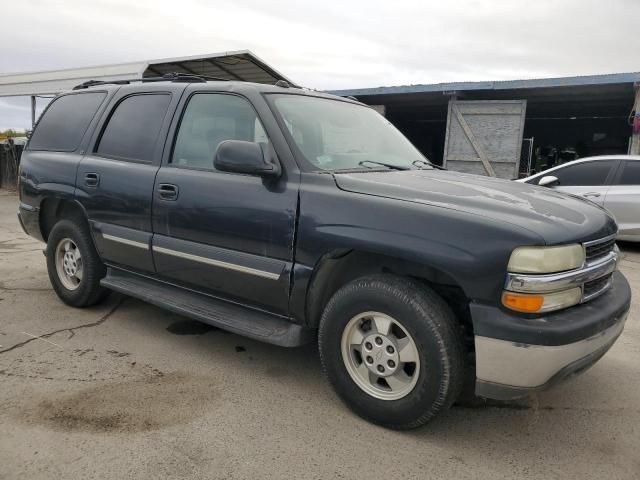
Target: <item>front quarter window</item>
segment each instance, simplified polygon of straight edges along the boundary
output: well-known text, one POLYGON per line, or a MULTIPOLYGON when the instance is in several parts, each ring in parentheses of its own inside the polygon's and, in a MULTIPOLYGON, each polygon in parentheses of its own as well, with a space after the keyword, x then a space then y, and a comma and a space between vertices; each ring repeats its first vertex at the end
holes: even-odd
POLYGON ((428 166, 425 158, 387 119, 368 107, 338 100, 299 95, 276 95, 273 103, 294 142, 301 153, 314 169, 335 171, 344 170, 382 168, 386 165, 403 169, 413 168, 417 160, 428 166))

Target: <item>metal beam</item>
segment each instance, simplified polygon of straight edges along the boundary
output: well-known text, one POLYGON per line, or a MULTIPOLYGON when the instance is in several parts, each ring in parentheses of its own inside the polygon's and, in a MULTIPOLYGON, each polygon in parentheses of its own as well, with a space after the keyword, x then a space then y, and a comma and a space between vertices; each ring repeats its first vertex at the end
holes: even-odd
MULTIPOLYGON (((630 146, 629 147, 629 155, 640 155, 640 132, 636 133, 632 133, 630 146)), ((633 120, 637 122, 640 121, 640 83, 635 83, 635 94, 634 109, 635 115, 633 120)))
POLYGON ((155 75, 162 76, 163 74, 159 71, 153 67, 151 66, 150 65, 147 69, 151 72, 155 74, 155 75))
MULTIPOLYGON (((274 84, 276 80, 277 82, 277 77, 275 73, 271 71, 271 69, 266 65, 251 58, 247 58, 247 62, 255 66, 264 70, 267 74, 273 78, 274 78, 274 84)), ((289 83, 292 87, 297 87, 297 85, 289 83)))
POLYGON ((31 98, 31 116, 32 130, 35 126, 36 120, 36 97, 35 95, 31 95, 30 100, 31 98))
POLYGON ((212 59, 208 59, 208 62, 215 66, 225 73, 229 75, 233 78, 237 80, 243 80, 243 79, 233 72, 223 66, 223 65, 216 61, 212 59))
POLYGON ((175 65, 187 72, 187 73, 195 75, 201 75, 201 73, 198 73, 192 69, 188 67, 182 62, 176 62, 172 64, 175 65))

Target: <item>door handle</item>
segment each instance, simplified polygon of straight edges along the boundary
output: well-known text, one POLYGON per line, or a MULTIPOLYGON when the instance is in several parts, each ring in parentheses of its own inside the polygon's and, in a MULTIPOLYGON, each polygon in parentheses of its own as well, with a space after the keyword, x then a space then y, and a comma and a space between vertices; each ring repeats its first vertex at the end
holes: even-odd
POLYGON ((84 179, 85 177, 85 185, 89 186, 90 187, 97 187, 99 184, 100 177, 98 173, 86 173, 84 179))
POLYGON ((179 190, 177 186, 172 184, 159 184, 158 191, 160 199, 169 201, 173 201, 177 200, 178 196, 179 190))
POLYGON ((588 192, 583 194, 584 197, 599 197, 602 195, 598 192, 588 192))

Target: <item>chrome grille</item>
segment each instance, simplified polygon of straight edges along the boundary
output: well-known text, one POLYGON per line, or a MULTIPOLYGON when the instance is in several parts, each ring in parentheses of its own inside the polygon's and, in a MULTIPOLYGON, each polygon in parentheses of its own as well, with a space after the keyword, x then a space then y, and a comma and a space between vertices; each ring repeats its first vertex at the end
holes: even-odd
POLYGON ((583 302, 599 294, 604 292, 610 285, 612 277, 612 274, 608 274, 595 280, 585 283, 583 287, 583 302))
POLYGON ((604 239, 586 243, 585 248, 586 261, 590 262, 606 255, 614 249, 615 245, 615 236, 613 237, 608 237, 604 239))

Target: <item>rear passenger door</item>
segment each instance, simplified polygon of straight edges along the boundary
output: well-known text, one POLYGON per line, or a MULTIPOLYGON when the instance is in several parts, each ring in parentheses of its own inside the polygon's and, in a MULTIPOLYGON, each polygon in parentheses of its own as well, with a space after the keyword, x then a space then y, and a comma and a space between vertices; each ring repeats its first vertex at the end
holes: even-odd
MULTIPOLYGON (((220 142, 231 139, 263 143, 274 146, 281 163, 283 136, 270 115, 265 116, 272 124, 263 124, 254 105, 244 96, 228 92, 195 91, 185 99, 185 106, 167 146, 166 161, 158 172, 153 205, 153 254, 158 275, 168 280, 202 292, 280 314, 288 313, 289 276, 292 265, 299 177, 283 163, 283 175, 277 179, 218 171, 213 166, 214 154, 220 142)), ((269 109, 257 98, 259 108, 269 109)))
POLYGON ((623 160, 617 173, 606 195, 604 205, 614 216, 618 224, 620 236, 634 236, 636 240, 640 239, 640 161, 628 160, 623 160))
POLYGON ((572 164, 549 173, 558 178, 558 183, 554 188, 561 191, 582 196, 602 206, 607 192, 609 188, 609 183, 614 173, 618 163, 618 160, 595 160, 572 164))
POLYGON ((150 246, 152 233, 151 222, 151 206, 155 176, 159 168, 165 135, 174 109, 184 85, 172 88, 151 85, 142 92, 139 88, 123 87, 117 92, 95 133, 88 151, 80 163, 76 180, 76 196, 86 209, 98 251, 105 262, 144 272, 153 272, 154 268, 150 246))

